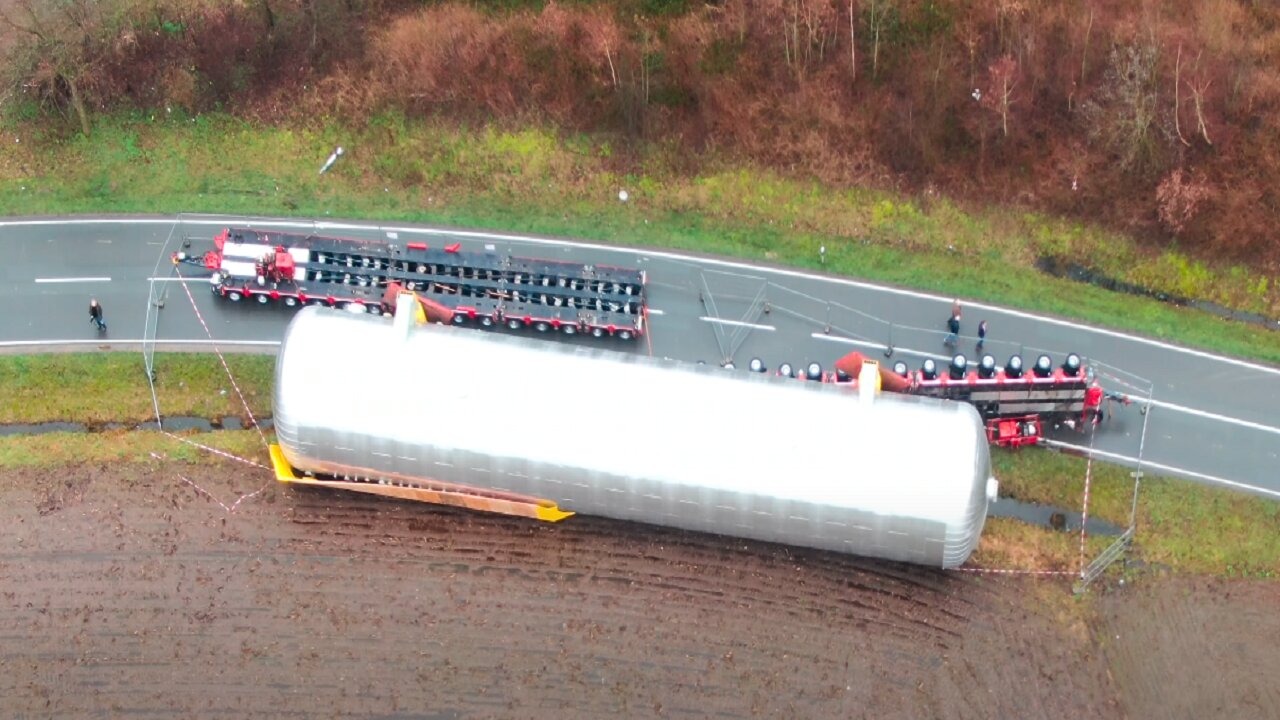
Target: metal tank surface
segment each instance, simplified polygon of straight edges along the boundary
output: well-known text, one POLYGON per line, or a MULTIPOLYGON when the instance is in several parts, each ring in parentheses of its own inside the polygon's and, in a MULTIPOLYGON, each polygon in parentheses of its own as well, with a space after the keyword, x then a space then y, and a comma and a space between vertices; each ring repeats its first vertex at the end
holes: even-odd
POLYGON ((563 510, 948 568, 962 565, 976 547, 995 488, 981 417, 971 405, 884 393, 866 403, 848 386, 814 383, 440 325, 396 329, 390 320, 307 307, 288 326, 278 355, 273 420, 283 456, 298 470, 326 475, 405 476, 554 500, 563 510))

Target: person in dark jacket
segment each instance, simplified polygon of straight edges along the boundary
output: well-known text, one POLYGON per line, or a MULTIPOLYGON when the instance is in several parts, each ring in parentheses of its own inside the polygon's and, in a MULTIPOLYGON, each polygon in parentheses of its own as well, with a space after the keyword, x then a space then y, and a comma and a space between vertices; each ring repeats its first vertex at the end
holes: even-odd
POLYGON ((95 298, 90 301, 89 313, 91 323, 95 323, 100 331, 106 331, 106 324, 103 318, 103 309, 100 303, 95 298))
POLYGON ((976 351, 980 353, 983 349, 987 332, 987 321, 984 320, 979 323, 977 331, 977 336, 978 338, 976 346, 976 351))
POLYGON ((960 328, 960 316, 957 314, 952 314, 947 323, 949 333, 944 340, 944 344, 950 346, 956 345, 958 341, 958 335, 960 328))

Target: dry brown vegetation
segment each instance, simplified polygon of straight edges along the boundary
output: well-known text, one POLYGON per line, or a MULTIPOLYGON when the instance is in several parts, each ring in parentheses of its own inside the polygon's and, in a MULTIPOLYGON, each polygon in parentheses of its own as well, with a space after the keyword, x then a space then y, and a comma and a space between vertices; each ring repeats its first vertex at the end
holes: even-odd
POLYGON ((179 105, 191 113, 220 108, 274 122, 336 114, 356 123, 388 110, 473 123, 552 123, 570 130, 614 134, 622 150, 655 141, 677 147, 690 164, 741 159, 824 181, 939 190, 958 197, 1017 204, 1096 220, 1205 257, 1245 258, 1264 270, 1280 264, 1280 247, 1269 234, 1280 218, 1280 6, 1254 0, 1157 1, 1019 0, 973 3, 954 0, 725 0, 703 4, 684 0, 626 0, 564 4, 531 2, 414 3, 407 0, 61 0, 8 0, 1 24, 14 40, 12 94, 65 114, 87 130, 92 111, 116 107, 179 105))

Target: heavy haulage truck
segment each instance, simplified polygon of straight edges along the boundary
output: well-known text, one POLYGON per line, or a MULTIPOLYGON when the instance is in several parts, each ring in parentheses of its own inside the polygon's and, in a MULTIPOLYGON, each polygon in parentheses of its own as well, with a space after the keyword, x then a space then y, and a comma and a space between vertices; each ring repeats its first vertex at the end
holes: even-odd
POLYGON ((403 290, 414 292, 430 320, 456 324, 577 334, 630 340, 644 334, 646 317, 645 271, 627 268, 503 255, 493 251, 467 251, 457 243, 433 248, 426 243, 353 239, 229 227, 214 237, 214 249, 201 254, 173 253, 172 262, 209 269, 212 292, 232 302, 248 301, 292 307, 320 305, 342 308, 358 313, 394 313, 395 297, 403 290))

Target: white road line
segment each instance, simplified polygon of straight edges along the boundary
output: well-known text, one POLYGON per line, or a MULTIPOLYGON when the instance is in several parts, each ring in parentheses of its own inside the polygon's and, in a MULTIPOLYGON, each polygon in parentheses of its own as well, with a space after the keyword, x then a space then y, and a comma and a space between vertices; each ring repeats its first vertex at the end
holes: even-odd
POLYGON ((744 327, 767 331, 774 331, 777 329, 773 326, 756 324, 739 321, 703 316, 698 319, 706 322, 740 327, 744 327))
POLYGON ((0 348, 9 347, 26 347, 46 345, 96 345, 154 344, 159 346, 168 345, 202 345, 279 347, 280 341, 211 340, 205 339, 181 340, 153 340, 105 338, 94 340, 46 340, 6 341, 0 342, 0 348))
MULTIPOLYGON (((1147 460, 1143 460, 1141 464, 1145 467, 1164 471, 1223 485, 1242 490, 1259 493, 1276 498, 1280 498, 1280 491, 1273 490, 1230 480, 1215 476, 1166 465, 1147 460)), ((1091 450, 1093 455, 1137 464, 1139 459, 1128 456, 1095 449, 1091 450)), ((1089 454, 1089 448, 1052 440, 1045 438, 1041 438, 1041 443, 1074 450, 1089 454)))
POLYGON ((655 315, 665 315, 664 311, 658 309, 652 308, 647 309, 648 314, 655 315))
POLYGON ((35 278, 34 282, 39 284, 46 283, 77 283, 100 282, 111 282, 111 277, 69 277, 67 278, 35 278))
POLYGON ((165 277, 151 277, 147 280, 152 283, 159 282, 179 282, 183 283, 192 282, 207 284, 209 279, 207 278, 165 277))
MULTIPOLYGON (((818 332, 813 332, 811 338, 845 344, 870 347, 883 350, 889 348, 885 344, 830 335, 818 332)), ((947 356, 895 346, 893 352, 920 356, 946 362, 951 361, 951 356, 947 356)), ((969 361, 967 364, 972 365, 977 364, 969 361)))
MULTIPOLYGON (((1151 404, 1155 406, 1164 408, 1172 411, 1185 413, 1209 419, 1271 433, 1280 434, 1280 427, 1275 427, 1209 412, 1152 399, 1151 404)), ((1141 402, 1136 397, 1134 402, 1141 402)))
MULTIPOLYGON (((570 247, 668 259, 683 262, 760 272, 882 292, 950 304, 955 298, 860 281, 783 268, 764 267, 743 262, 692 256, 649 248, 618 246, 550 238, 542 238, 506 233, 419 227, 391 227, 373 224, 286 221, 219 216, 185 217, 182 224, 223 226, 237 223, 286 228, 337 229, 387 231, 570 247)), ((1001 312, 1016 317, 1094 333, 1280 376, 1280 368, 1268 366, 1126 333, 1008 308, 968 301, 969 307, 1001 312)), ((0 227, 112 224, 177 224, 178 220, 150 218, 77 218, 64 220, 20 220, 0 221, 0 227)))

